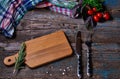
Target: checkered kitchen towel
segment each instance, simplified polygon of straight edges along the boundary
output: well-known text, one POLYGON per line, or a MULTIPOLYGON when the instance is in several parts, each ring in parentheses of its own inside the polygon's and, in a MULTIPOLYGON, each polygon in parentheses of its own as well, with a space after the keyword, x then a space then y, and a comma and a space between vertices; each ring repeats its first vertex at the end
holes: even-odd
POLYGON ((54 5, 60 7, 65 8, 72 9, 79 3, 75 0, 47 0, 50 2, 54 5))
POLYGON ((50 7, 50 10, 55 12, 60 13, 66 15, 70 17, 74 17, 73 16, 72 10, 65 8, 58 7, 53 5, 53 6, 50 7))
POLYGON ((63 14, 64 15, 66 15, 72 18, 77 18, 80 14, 79 13, 81 12, 78 12, 81 7, 81 5, 77 5, 75 8, 71 9, 66 8, 58 7, 54 5, 49 7, 51 11, 52 11, 63 14))
POLYGON ((45 1, 42 2, 37 4, 36 7, 37 8, 43 8, 48 7, 53 5, 49 2, 45 1))
POLYGON ((31 9, 35 7, 35 5, 41 2, 43 0, 0 0, 0 30, 4 36, 11 38, 12 37, 15 30, 15 28, 19 23, 20 21, 23 17, 26 12, 31 9))

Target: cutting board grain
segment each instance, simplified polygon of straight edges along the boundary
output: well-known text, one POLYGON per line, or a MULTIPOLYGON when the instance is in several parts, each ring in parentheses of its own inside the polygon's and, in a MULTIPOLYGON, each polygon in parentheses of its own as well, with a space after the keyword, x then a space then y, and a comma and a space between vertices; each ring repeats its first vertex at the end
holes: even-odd
MULTIPOLYGON (((29 66, 30 68, 34 68, 50 62, 53 61, 63 58, 72 54, 72 50, 66 37, 63 31, 57 31, 57 32, 46 35, 35 39, 30 40, 25 42, 26 46, 26 54, 27 54, 25 58, 26 62, 25 60, 25 64, 29 66)), ((7 57, 4 59, 4 63, 9 66, 9 65, 13 65, 15 62, 15 57, 18 57, 18 54, 15 54, 15 55, 7 57)))

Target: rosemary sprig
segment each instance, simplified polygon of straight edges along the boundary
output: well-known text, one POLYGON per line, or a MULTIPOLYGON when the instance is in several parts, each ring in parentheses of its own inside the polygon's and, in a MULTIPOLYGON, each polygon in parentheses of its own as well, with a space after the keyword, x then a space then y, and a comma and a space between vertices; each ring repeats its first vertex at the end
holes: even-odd
POLYGON ((24 67, 21 65, 23 65, 25 61, 26 52, 25 51, 26 46, 24 42, 23 44, 22 42, 20 50, 18 53, 18 58, 14 58, 16 59, 15 66, 13 72, 13 74, 17 74, 15 73, 20 70, 20 69, 24 67))

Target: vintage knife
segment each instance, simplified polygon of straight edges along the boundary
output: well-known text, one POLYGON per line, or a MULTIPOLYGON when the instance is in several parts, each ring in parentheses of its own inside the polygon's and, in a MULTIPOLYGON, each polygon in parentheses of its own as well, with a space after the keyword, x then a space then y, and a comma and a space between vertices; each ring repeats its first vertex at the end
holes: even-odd
POLYGON ((82 32, 78 31, 76 37, 76 52, 75 52, 77 56, 78 61, 77 70, 77 75, 79 78, 80 79, 82 78, 82 67, 81 69, 82 65, 81 66, 82 62, 82 57, 81 59, 82 51, 82 46, 81 33, 82 32))

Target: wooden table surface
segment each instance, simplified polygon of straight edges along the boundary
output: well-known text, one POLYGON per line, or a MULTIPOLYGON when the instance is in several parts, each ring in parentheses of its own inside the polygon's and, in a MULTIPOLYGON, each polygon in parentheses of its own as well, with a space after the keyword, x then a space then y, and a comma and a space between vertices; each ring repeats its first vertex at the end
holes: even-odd
MULTIPOLYGON (((84 23, 82 19, 73 19, 68 17, 61 14, 55 13, 48 10, 42 9, 41 10, 37 9, 38 10, 29 11, 24 17, 18 26, 16 32, 16 37, 13 39, 8 39, 1 35, 0 36, 0 79, 78 79, 76 71, 77 69, 77 59, 75 53, 75 35, 78 29, 82 32, 82 41, 84 42, 87 38, 88 31, 85 28, 85 27, 84 23), (59 30, 63 30, 66 34, 71 45, 74 51, 73 53, 74 54, 69 57, 50 63, 34 69, 30 69, 29 67, 25 66, 25 68, 21 70, 17 76, 13 78, 12 74, 14 66, 10 66, 10 67, 4 65, 3 62, 4 58, 7 56, 15 54, 19 49, 20 48, 20 44, 25 41, 28 40, 45 35, 59 30)), ((84 76, 83 79, 115 79, 120 79, 120 18, 120 14, 119 10, 117 12, 112 9, 111 11, 114 17, 115 17, 114 20, 105 22, 106 23, 98 23, 97 27, 93 30, 94 32, 92 39, 93 42, 91 47, 92 51, 92 55, 93 73, 93 77, 89 78, 86 75, 86 53, 84 49, 83 50, 82 55, 83 53, 83 72, 84 76)), ((116 8, 119 9, 118 5, 116 8)), ((113 7, 109 7, 111 8, 114 8, 113 7)))

